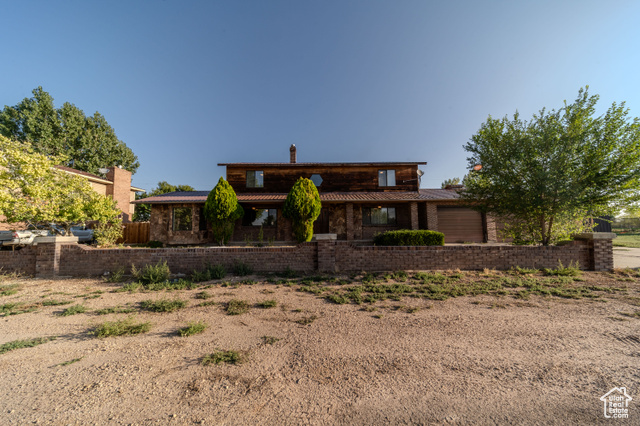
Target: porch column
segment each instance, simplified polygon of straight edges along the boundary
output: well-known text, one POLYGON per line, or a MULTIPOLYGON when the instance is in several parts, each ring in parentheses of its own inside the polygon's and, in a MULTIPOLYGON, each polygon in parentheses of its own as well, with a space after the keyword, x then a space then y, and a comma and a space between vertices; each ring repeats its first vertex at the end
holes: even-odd
POLYGON ((438 221, 437 204, 427 203, 426 207, 427 213, 427 230, 438 231, 438 221))
POLYGON ((497 226, 496 222, 495 217, 489 214, 485 215, 486 228, 487 242, 489 243, 493 243, 497 242, 497 226))
POLYGON ((347 203, 346 206, 346 236, 347 240, 353 240, 354 238, 354 223, 353 208, 353 204, 351 203, 347 203))
POLYGON ((418 206, 417 202, 411 202, 410 205, 410 215, 411 229, 414 230, 418 230, 419 228, 418 206))

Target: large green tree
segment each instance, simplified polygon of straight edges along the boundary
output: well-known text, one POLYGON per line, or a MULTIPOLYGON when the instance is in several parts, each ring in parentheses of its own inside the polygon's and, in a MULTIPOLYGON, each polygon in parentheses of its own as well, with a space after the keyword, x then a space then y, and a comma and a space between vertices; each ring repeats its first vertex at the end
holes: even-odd
POLYGON ((319 194, 317 189, 311 180, 301 177, 293 186, 286 198, 283 209, 283 213, 286 218, 291 219, 294 237, 299 243, 312 240, 313 235, 313 224, 319 215, 321 210, 321 203, 319 194))
POLYGON ((35 152, 29 145, 0 136, 0 212, 1 220, 9 223, 45 226, 51 223, 56 223, 68 231, 70 226, 88 221, 97 221, 104 225, 122 223, 119 218, 120 212, 112 198, 94 192, 87 180, 79 176, 63 172, 55 168, 57 158, 51 158, 35 152))
POLYGON ((244 216, 244 211, 242 207, 238 202, 236 194, 232 187, 224 178, 220 177, 219 181, 216 186, 209 194, 205 203, 204 213, 212 228, 214 239, 221 245, 225 245, 232 238, 234 226, 236 221, 244 216))
POLYGON ((33 97, 24 99, 15 106, 5 106, 0 113, 0 134, 12 139, 30 144, 35 152, 51 156, 64 156, 65 158, 61 164, 98 175, 99 169, 117 165, 135 173, 139 165, 137 158, 127 145, 117 138, 114 130, 100 113, 96 112, 93 116, 85 116, 84 112, 71 103, 64 103, 61 108, 55 108, 52 97, 41 86, 32 91, 33 97))
MULTIPOLYGON (((157 188, 147 193, 136 193, 136 200, 164 194, 179 191, 195 191, 194 188, 188 185, 172 185, 165 181, 158 182, 157 188)), ((151 209, 149 204, 136 204, 133 219, 134 222, 145 222, 150 220, 150 213, 151 209)))
POLYGON ((517 111, 512 118, 494 119, 490 117, 464 147, 470 154, 468 161, 469 166, 482 165, 481 169, 470 173, 465 180, 466 189, 462 194, 464 199, 483 211, 492 213, 510 223, 523 240, 547 245, 581 228, 587 217, 613 213, 622 207, 635 203, 639 200, 640 178, 640 122, 638 118, 630 118, 624 103, 612 105, 603 115, 594 116, 598 95, 590 96, 587 88, 580 90, 577 99, 557 110, 541 110, 528 121, 522 120, 517 111))

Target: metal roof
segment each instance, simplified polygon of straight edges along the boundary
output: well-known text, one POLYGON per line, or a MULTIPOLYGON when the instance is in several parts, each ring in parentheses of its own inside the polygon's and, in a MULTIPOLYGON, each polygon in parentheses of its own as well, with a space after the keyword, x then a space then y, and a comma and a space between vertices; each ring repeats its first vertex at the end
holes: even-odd
MULTIPOLYGON (((407 192, 403 191, 389 192, 332 192, 320 193, 321 201, 328 202, 367 202, 390 201, 416 201, 439 200, 449 200, 458 199, 459 195, 455 190, 435 189, 422 189, 417 192, 407 192)), ((183 191, 179 191, 141 199, 134 201, 135 204, 162 204, 191 203, 200 204, 206 201, 209 191, 193 191, 187 192, 183 191)), ((282 202, 287 198, 287 193, 239 193, 237 196, 239 202, 282 202)))

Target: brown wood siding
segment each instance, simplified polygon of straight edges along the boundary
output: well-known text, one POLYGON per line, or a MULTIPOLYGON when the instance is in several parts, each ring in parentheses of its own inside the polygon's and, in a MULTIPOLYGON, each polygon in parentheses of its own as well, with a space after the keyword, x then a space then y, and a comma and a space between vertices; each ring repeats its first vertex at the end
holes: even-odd
POLYGON ((438 214, 438 231, 445 234, 445 243, 484 242, 484 237, 482 214, 469 208, 457 207, 446 207, 440 206, 437 208, 438 214))
POLYGON ((350 167, 340 166, 333 167, 327 166, 314 166, 278 167, 270 168, 264 167, 260 169, 244 166, 240 167, 232 166, 227 166, 227 180, 237 193, 288 193, 299 177, 309 178, 313 174, 320 174, 323 180, 322 184, 318 189, 322 192, 381 191, 418 191, 417 170, 417 165, 395 165, 391 164, 387 166, 354 166, 350 167), (247 170, 260 170, 264 172, 263 188, 246 188, 246 174, 247 170), (396 170, 396 185, 392 187, 378 187, 378 170, 396 170))

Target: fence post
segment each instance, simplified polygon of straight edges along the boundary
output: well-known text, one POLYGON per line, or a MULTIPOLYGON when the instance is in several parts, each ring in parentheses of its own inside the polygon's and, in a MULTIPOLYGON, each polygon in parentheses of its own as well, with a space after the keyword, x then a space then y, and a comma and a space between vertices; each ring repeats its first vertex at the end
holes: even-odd
POLYGON ((589 241, 590 256, 591 269, 595 271, 610 271, 614 269, 613 249, 612 240, 618 236, 614 233, 584 233, 574 236, 574 239, 587 240, 589 241))
POLYGON ((61 246, 64 244, 77 244, 78 237, 50 236, 45 237, 36 237, 35 244, 36 251, 35 278, 49 278, 58 276, 59 272, 60 264, 61 246))

